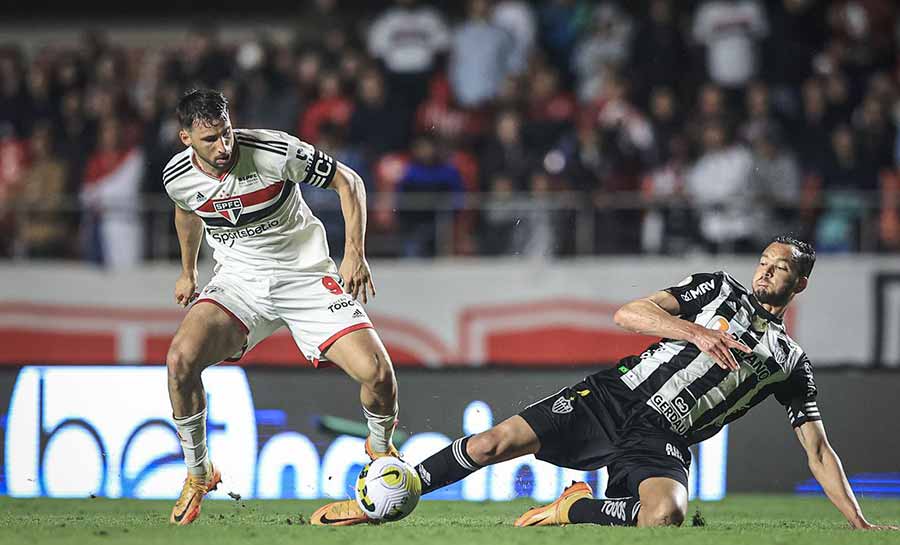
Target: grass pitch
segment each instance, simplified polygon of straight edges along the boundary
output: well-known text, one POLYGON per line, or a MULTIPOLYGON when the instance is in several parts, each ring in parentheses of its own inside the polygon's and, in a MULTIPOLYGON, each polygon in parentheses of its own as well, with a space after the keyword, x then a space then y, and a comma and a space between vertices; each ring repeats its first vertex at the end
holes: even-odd
MULTIPOLYGON (((839 513, 825 499, 784 496, 733 495, 718 503, 691 502, 686 523, 682 528, 644 529, 603 527, 591 525, 518 529, 511 522, 534 502, 524 500, 500 503, 424 501, 408 519, 392 524, 339 528, 311 527, 305 521, 321 501, 206 501, 201 518, 188 528, 170 527, 167 522, 171 501, 112 500, 102 499, 61 500, 0 498, 0 544, 104 544, 108 545, 202 543, 221 545, 271 544, 450 545, 486 544, 495 545, 563 544, 567 543, 617 545, 663 544, 720 545, 743 544, 838 545, 862 543, 900 543, 900 532, 859 532, 849 530, 839 513), (706 526, 693 526, 691 522, 699 509, 706 526)), ((862 500, 862 506, 870 522, 900 524, 900 500, 862 500)))

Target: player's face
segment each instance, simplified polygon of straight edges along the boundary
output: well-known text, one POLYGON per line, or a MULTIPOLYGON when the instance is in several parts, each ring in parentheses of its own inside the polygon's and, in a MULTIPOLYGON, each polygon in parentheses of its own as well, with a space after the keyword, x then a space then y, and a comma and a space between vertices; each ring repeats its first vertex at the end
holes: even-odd
POLYGON ((785 306, 794 294, 805 288, 805 279, 800 276, 793 257, 793 247, 787 244, 773 243, 766 248, 761 256, 752 281, 752 290, 757 299, 762 303, 778 306, 785 306))
POLYGON ((190 130, 182 132, 182 140, 193 148, 198 158, 218 172, 227 167, 231 161, 234 143, 233 134, 229 118, 225 117, 210 125, 196 120, 190 130))

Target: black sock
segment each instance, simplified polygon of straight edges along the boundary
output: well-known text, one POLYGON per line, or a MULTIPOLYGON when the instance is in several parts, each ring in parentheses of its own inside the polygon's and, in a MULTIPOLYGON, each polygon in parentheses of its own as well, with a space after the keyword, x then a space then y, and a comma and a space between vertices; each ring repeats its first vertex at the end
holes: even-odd
POLYGON ((481 468, 469 456, 466 451, 469 436, 455 440, 447 447, 423 461, 416 468, 422 483, 422 493, 423 495, 461 480, 481 468))
POLYGON ((639 497, 633 496, 624 498, 606 499, 594 499, 584 498, 573 503, 569 510, 568 517, 571 523, 588 523, 617 526, 636 526, 638 514, 640 507, 639 497))

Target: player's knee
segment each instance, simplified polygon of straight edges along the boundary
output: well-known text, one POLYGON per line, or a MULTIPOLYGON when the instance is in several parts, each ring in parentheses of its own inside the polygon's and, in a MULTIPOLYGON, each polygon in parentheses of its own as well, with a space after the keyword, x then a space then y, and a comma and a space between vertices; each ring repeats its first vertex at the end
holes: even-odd
POLYGON ((504 440, 503 433, 496 428, 492 428, 484 432, 472 436, 467 443, 467 452, 474 462, 482 466, 492 464, 504 454, 507 442, 504 440))
POLYGON ((642 526, 679 526, 684 522, 685 516, 685 509, 676 502, 667 500, 652 503, 648 505, 642 503, 639 519, 642 526))
POLYGON ((500 446, 494 430, 490 430, 477 434, 471 437, 466 444, 468 454, 474 461, 480 465, 488 465, 496 455, 500 446))
POLYGON ((170 381, 176 384, 184 384, 193 381, 200 370, 195 353, 192 351, 183 343, 175 341, 171 345, 167 354, 166 361, 169 378, 170 381))

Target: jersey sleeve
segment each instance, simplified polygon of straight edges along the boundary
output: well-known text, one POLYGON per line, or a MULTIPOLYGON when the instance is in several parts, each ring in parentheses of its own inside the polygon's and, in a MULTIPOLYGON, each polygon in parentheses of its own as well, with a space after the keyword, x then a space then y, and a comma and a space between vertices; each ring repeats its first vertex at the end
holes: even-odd
POLYGON ((189 205, 180 199, 171 191, 170 192, 167 187, 167 193, 171 201, 179 208, 185 211, 192 212, 193 210, 189 205))
POLYGON ((167 194, 171 201, 179 208, 186 211, 192 211, 192 209, 180 194, 184 191, 179 191, 177 183, 171 183, 178 179, 191 169, 189 156, 183 157, 179 154, 170 161, 163 170, 162 175, 163 184, 167 194))
POLYGON ((328 188, 337 170, 337 163, 330 155, 290 134, 281 131, 264 129, 242 129, 235 131, 237 142, 241 145, 266 152, 256 158, 257 167, 286 181, 309 184, 321 188, 328 188))
POLYGON ((809 358, 804 354, 787 379, 775 393, 775 397, 785 408, 792 427, 797 427, 807 422, 822 420, 816 401, 817 391, 809 358))
POLYGON ((331 183, 337 171, 337 163, 330 155, 308 143, 297 140, 296 145, 289 148, 287 158, 284 165, 284 176, 286 180, 308 184, 320 188, 327 188, 331 183))
POLYGON ((702 308, 714 300, 719 294, 722 287, 723 275, 715 273, 697 273, 687 277, 677 284, 664 290, 674 296, 679 304, 679 314, 683 316, 698 314, 702 308))

